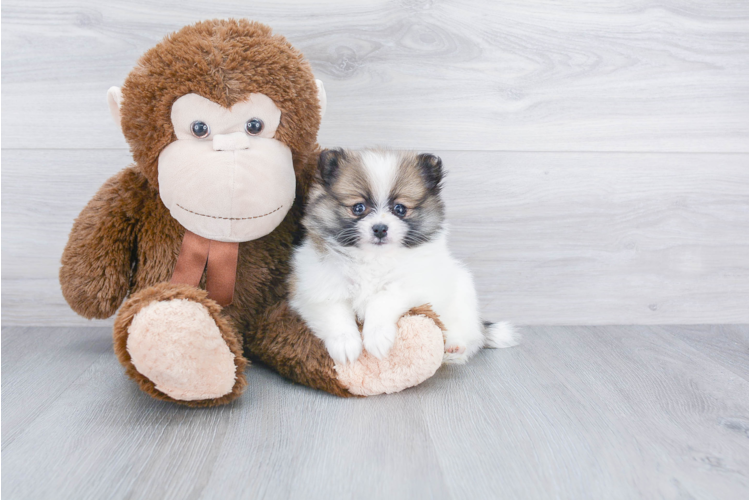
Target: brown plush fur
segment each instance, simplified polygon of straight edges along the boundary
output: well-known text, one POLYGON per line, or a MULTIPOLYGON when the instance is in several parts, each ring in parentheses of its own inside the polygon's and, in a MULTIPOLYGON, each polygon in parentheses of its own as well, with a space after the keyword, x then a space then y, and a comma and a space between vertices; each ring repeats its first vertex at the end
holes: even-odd
POLYGON ((144 55, 123 86, 122 128, 137 163, 109 179, 84 209, 75 222, 63 254, 60 280, 64 297, 75 311, 87 318, 105 318, 114 314, 127 295, 131 296, 120 311, 114 330, 115 350, 126 371, 149 395, 174 402, 135 369, 126 350, 127 330, 135 313, 150 302, 184 296, 206 305, 236 359, 238 380, 230 394, 217 399, 205 401, 175 401, 190 406, 211 406, 235 399, 245 387, 243 371, 246 362, 238 346, 241 339, 245 355, 258 359, 293 381, 341 396, 352 396, 336 378, 334 365, 323 344, 288 307, 286 283, 293 244, 300 240, 302 207, 316 168, 319 148, 315 142, 320 119, 317 89, 309 64, 282 36, 272 34, 270 28, 254 22, 229 20, 202 22, 174 33, 144 55), (275 137, 291 147, 297 179, 296 201, 282 223, 266 237, 240 244, 233 304, 222 310, 199 289, 167 284, 178 256, 184 229, 170 214, 159 197, 157 164, 161 150, 175 139, 170 116, 172 102, 187 93, 196 93, 227 107, 243 99, 250 93, 262 93, 272 98, 281 111, 281 122, 275 137))
MULTIPOLYGON (((123 85, 122 128, 137 164, 127 168, 106 182, 77 218, 63 254, 60 281, 64 297, 75 311, 87 318, 105 318, 114 314, 126 296, 130 296, 118 317, 114 332, 116 351, 127 372, 148 394, 171 401, 135 370, 124 347, 132 315, 149 302, 187 291, 164 284, 172 275, 185 229, 171 216, 159 197, 157 178, 158 154, 175 139, 170 116, 172 103, 186 93, 196 93, 228 107, 252 93, 262 93, 272 98, 283 114, 275 137, 291 147, 297 180, 296 202, 282 223, 268 236, 240 244, 234 302, 220 312, 211 307, 212 316, 225 318, 229 322, 219 328, 226 339, 240 331, 245 354, 261 360, 294 381, 342 396, 351 395, 336 381, 332 361, 321 343, 306 327, 300 318, 286 310, 286 281, 293 244, 299 239, 303 202, 317 166, 318 147, 315 141, 321 117, 317 89, 310 67, 298 51, 264 25, 243 20, 206 21, 183 28, 146 53, 123 85)), ((212 401, 177 402, 194 406, 220 404, 236 397, 244 387, 244 376, 229 395, 212 401)), ((204 295, 195 295, 195 300, 208 305, 204 295)), ((238 370, 246 361, 239 355, 238 370)))
POLYGON ((305 165, 306 155, 314 152, 317 133, 320 123, 320 109, 313 74, 302 54, 289 44, 283 36, 273 34, 269 26, 245 20, 212 20, 188 26, 169 36, 142 56, 122 87, 121 125, 138 167, 154 187, 158 188, 157 171, 158 156, 165 147, 176 139, 171 123, 171 106, 177 98, 190 93, 198 94, 227 108, 244 99, 251 93, 262 93, 270 97, 281 111, 281 122, 274 137, 288 145, 300 163, 295 162, 298 175, 305 173, 300 169, 305 165))

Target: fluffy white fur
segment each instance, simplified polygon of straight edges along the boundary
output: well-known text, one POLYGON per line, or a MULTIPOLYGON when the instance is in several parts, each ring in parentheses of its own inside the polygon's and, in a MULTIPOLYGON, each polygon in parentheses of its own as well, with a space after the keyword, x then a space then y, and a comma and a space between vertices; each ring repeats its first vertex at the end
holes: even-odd
POLYGON ((339 363, 356 361, 364 348, 375 357, 383 359, 389 352, 396 336, 398 319, 411 308, 429 303, 446 327, 444 363, 464 363, 482 347, 508 347, 517 344, 514 328, 505 322, 483 326, 472 276, 468 269, 449 253, 445 228, 431 235, 428 242, 409 248, 401 244, 409 227, 386 206, 396 175, 398 157, 395 153, 376 151, 362 152, 362 159, 377 206, 356 224, 360 237, 357 246, 343 246, 328 237, 322 245, 308 238, 294 254, 291 305, 303 318, 318 337, 323 340, 332 358, 339 363), (372 233, 374 224, 387 224, 388 236, 381 241, 372 233), (363 321, 363 331, 360 337, 357 320, 363 321))

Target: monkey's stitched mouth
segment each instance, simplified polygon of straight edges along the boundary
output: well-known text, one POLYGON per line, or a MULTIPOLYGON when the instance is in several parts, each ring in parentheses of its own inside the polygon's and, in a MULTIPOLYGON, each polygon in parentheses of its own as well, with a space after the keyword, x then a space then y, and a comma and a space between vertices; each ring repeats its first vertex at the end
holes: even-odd
POLYGON ((254 216, 240 218, 224 217, 202 214, 188 209, 177 203, 175 205, 184 210, 193 214, 201 216, 215 219, 226 220, 247 220, 261 218, 272 214, 278 211, 283 208, 283 205, 265 214, 254 216))

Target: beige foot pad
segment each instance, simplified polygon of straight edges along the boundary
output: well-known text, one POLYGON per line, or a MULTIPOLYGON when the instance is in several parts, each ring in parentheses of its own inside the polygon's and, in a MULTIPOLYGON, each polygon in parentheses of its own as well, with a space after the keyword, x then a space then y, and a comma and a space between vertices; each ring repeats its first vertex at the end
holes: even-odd
POLYGON ((158 390, 177 400, 190 401, 218 398, 231 392, 236 380, 235 358, 223 338, 216 323, 202 304, 187 299, 174 299, 166 301, 153 302, 142 309, 135 315, 128 329, 127 349, 136 370, 153 382, 158 390))
POLYGON ((379 360, 365 351, 355 363, 341 364, 335 365, 339 380, 352 394, 364 396, 394 393, 419 384, 433 375, 442 364, 444 349, 443 331, 430 319, 423 315, 401 317, 398 323, 399 331, 391 351, 386 358, 379 360))

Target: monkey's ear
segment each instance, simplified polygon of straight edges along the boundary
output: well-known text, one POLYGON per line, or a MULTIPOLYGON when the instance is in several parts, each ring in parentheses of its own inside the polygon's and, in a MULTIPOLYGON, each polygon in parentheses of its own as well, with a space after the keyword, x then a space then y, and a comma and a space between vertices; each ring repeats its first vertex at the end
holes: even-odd
POLYGON ((325 113, 327 105, 327 98, 323 83, 321 80, 316 79, 315 81, 318 89, 318 98, 321 110, 321 120, 325 113))
POLYGON ((419 154, 417 157, 418 166, 423 179, 428 190, 439 190, 444 174, 442 167, 442 161, 440 157, 430 154, 419 154))
POLYGON ((120 111, 122 96, 121 87, 114 86, 110 87, 107 93, 107 100, 109 108, 111 114, 113 119, 120 130, 122 131, 121 122, 121 116, 120 111))
POLYGON ((342 148, 330 149, 332 150, 327 149, 322 151, 319 156, 318 165, 319 174, 323 184, 328 187, 332 186, 335 181, 339 171, 339 167, 342 161, 346 160, 346 153, 342 148))

